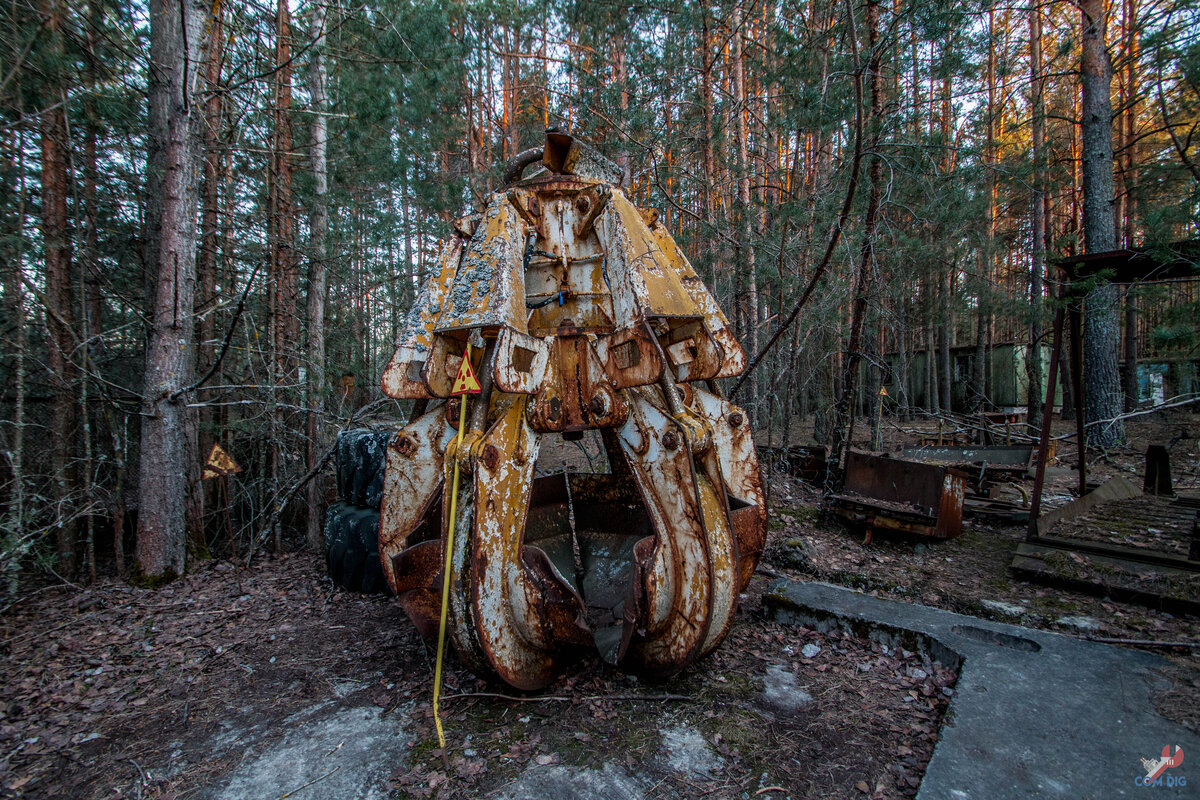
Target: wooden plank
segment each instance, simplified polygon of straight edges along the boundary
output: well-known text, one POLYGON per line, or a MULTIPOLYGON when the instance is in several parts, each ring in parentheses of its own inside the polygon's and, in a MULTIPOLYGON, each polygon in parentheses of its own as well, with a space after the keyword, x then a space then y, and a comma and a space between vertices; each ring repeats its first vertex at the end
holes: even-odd
POLYGON ((1076 553, 1087 558, 1090 563, 1101 566, 1109 567, 1138 575, 1157 574, 1167 576, 1174 575, 1191 578, 1200 567, 1200 563, 1190 568, 1153 563, 1143 560, 1128 559, 1112 553, 1084 551, 1072 546, 1065 547, 1037 541, 1021 543, 1016 552, 1024 556, 1042 558, 1056 552, 1067 554, 1076 553))
POLYGON ((1156 551, 1150 551, 1083 540, 1042 536, 1026 540, 1028 544, 1066 551, 1073 551, 1122 560, 1154 565, 1186 572, 1200 572, 1200 562, 1169 555, 1156 551))
POLYGON ((1019 546, 1009 568, 1014 575, 1020 578, 1068 590, 1109 598, 1122 602, 1130 602, 1175 613, 1200 614, 1200 600, 1172 597, 1146 590, 1098 581, 1092 581, 1061 574, 1055 570, 1034 552, 1022 552, 1019 546))
POLYGON ((1117 476, 1079 498, 1038 518, 1037 523, 1038 534, 1048 534, 1058 522, 1078 517, 1094 507, 1102 503, 1139 496, 1143 493, 1140 488, 1125 478, 1117 476))

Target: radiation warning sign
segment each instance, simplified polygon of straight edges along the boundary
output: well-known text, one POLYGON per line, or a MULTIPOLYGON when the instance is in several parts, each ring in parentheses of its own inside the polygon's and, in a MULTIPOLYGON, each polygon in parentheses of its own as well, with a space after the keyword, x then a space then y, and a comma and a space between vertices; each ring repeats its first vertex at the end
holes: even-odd
POLYGON ((887 393, 886 387, 882 386, 881 387, 879 392, 880 396, 888 396, 888 391, 887 393))
POLYGON ((480 393, 481 387, 470 362, 469 346, 465 352, 451 391, 451 396, 480 393))
POLYGON ((219 444, 214 443, 202 472, 202 479, 214 478, 239 473, 243 470, 219 444))

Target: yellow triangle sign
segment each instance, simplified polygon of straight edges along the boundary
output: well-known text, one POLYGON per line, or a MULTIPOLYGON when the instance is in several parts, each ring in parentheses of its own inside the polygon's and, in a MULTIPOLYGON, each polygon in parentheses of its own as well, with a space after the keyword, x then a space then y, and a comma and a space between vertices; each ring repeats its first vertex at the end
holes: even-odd
POLYGON ((219 444, 214 443, 202 472, 202 479, 208 479, 241 472, 243 468, 235 462, 219 444))
POLYGON ((468 348, 465 352, 451 391, 452 396, 481 393, 481 386, 471 365, 468 348))
POLYGON ((888 393, 885 386, 881 386, 879 394, 882 396, 888 396, 888 393))

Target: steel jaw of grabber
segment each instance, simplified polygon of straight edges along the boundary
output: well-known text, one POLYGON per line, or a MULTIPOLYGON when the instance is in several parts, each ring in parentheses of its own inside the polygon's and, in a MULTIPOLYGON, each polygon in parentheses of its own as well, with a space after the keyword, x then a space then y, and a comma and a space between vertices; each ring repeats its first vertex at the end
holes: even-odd
POLYGON ((656 677, 676 673, 718 645, 733 623, 737 602, 761 556, 766 527, 765 497, 746 414, 720 396, 714 379, 738 375, 746 359, 711 295, 653 213, 636 208, 614 183, 619 171, 571 138, 551 132, 543 152, 544 171, 495 193, 482 213, 460 221, 435 274, 415 301, 382 382, 388 396, 417 399, 420 411, 388 447, 380 537, 383 570, 404 609, 424 635, 435 631, 444 613, 447 636, 471 670, 528 691, 546 686, 586 648, 623 670, 656 677), (539 455, 562 440, 576 440, 588 430, 602 443, 608 470, 539 471, 539 455), (464 367, 479 378, 479 394, 451 398, 464 367), (448 541, 451 545, 446 608, 441 605, 448 541), (448 400, 427 410, 436 397, 448 400))

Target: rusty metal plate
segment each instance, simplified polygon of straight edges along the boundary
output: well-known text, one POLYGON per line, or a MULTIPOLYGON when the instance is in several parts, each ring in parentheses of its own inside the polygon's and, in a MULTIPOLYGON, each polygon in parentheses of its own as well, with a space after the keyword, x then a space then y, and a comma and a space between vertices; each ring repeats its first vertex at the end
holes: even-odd
POLYGON ((602 363, 615 388, 623 389, 654 384, 658 382, 665 366, 644 325, 633 328, 623 328, 597 340, 597 352, 602 363))
POLYGON ((678 270, 678 264, 673 262, 661 251, 636 206, 619 191, 615 190, 596 227, 601 243, 608 255, 608 271, 611 279, 614 313, 617 320, 635 320, 653 317, 682 318, 701 318, 702 314, 683 285, 678 270))
POLYGON ((472 488, 459 499, 467 501, 459 513, 458 536, 453 555, 452 612, 452 635, 460 654, 470 663, 486 665, 486 670, 514 687, 537 690, 556 677, 560 650, 572 640, 571 632, 554 629, 582 611, 582 600, 568 587, 555 580, 552 571, 540 569, 537 558, 523 559, 523 535, 539 441, 525 419, 525 397, 519 395, 476 446, 480 453, 492 447, 508 456, 491 464, 486 457, 476 460, 472 488))
POLYGON ((652 211, 638 208, 616 187, 605 182, 606 162, 567 136, 552 134, 543 158, 550 170, 494 193, 481 213, 462 219, 455 229, 470 240, 444 250, 441 267, 411 312, 383 384, 391 397, 448 397, 468 338, 477 344, 482 395, 468 401, 452 399, 401 430, 388 451, 379 549, 389 582, 419 629, 427 633, 442 610, 437 582, 447 545, 448 484, 457 466, 461 472, 446 616, 451 640, 470 669, 526 690, 545 686, 581 648, 595 647, 604 659, 624 669, 657 676, 677 672, 719 644, 735 617, 736 602, 761 557, 766 528, 766 500, 745 412, 689 382, 741 373, 746 359, 715 301, 652 211), (577 436, 588 429, 602 432, 611 474, 534 477, 541 435, 577 436), (452 427, 461 402, 468 402, 468 429, 459 443, 452 427))
POLYGON ((712 577, 713 568, 691 453, 683 443, 685 432, 665 411, 651 401, 653 389, 631 390, 631 414, 626 424, 619 432, 620 442, 653 522, 655 537, 641 541, 636 548, 635 607, 628 612, 628 622, 635 630, 621 666, 660 675, 672 674, 686 667, 700 652, 713 619, 714 605, 729 608, 727 599, 714 604, 714 592, 731 592, 734 586, 714 587, 712 577))
POLYGON ((501 330, 497 340, 497 351, 494 368, 494 377, 496 388, 503 392, 529 394, 537 392, 545 383, 547 365, 552 349, 543 338, 525 334, 506 326, 501 330))
POLYGON ((435 333, 472 328, 496 328, 507 325, 523 333, 526 329, 525 286, 522 258, 525 238, 525 228, 511 204, 502 196, 495 196, 487 208, 477 230, 467 246, 434 327, 435 333))
POLYGON ((703 315, 705 325, 721 352, 721 365, 715 375, 706 377, 733 377, 741 375, 747 364, 745 353, 734 335, 728 320, 719 307, 715 299, 686 257, 663 226, 653 226, 651 230, 660 249, 675 266, 681 277, 681 282, 691 300, 703 315))
POLYGON ((744 591, 759 563, 765 543, 767 527, 767 501, 751 429, 745 411, 712 393, 694 386, 691 405, 709 424, 713 445, 724 481, 728 505, 737 537, 739 557, 739 591, 744 591))
POLYGON ((462 239, 454 238, 443 249, 438 271, 429 278, 407 315, 404 327, 397 341, 397 350, 382 375, 381 386, 387 396, 399 399, 407 398, 416 399, 431 397, 423 378, 425 363, 430 357, 435 320, 447 297, 463 251, 462 239))
MULTIPOLYGON (((873 527, 888 527, 940 538, 953 538, 961 533, 965 486, 965 474, 948 467, 851 451, 847 454, 844 489, 844 494, 834 499, 841 505, 874 509, 877 518, 873 527)), ((861 518, 861 509, 853 513, 861 518)))

